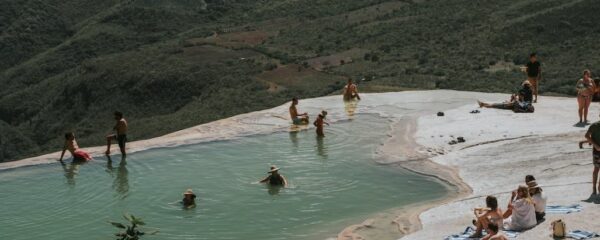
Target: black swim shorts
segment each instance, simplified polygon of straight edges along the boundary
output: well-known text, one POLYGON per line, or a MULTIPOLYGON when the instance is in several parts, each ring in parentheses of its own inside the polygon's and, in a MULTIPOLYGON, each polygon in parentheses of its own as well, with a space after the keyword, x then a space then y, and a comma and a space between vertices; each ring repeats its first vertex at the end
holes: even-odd
POLYGON ((123 135, 117 135, 116 138, 118 142, 119 147, 123 149, 124 149, 127 141, 127 137, 124 133, 123 135))
POLYGON ((600 151, 597 151, 594 147, 593 150, 593 165, 596 167, 600 168, 600 151))

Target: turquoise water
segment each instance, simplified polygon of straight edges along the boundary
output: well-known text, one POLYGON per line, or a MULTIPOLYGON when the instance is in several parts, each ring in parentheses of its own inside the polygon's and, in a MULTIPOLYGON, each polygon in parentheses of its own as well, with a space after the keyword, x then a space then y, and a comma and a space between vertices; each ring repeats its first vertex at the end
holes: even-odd
POLYGON ((320 140, 315 137, 314 129, 293 133, 279 133, 173 148, 156 149, 132 154, 123 162, 118 156, 110 161, 105 158, 97 158, 85 165, 57 164, 26 167, 0 172, 0 239, 111 239, 115 229, 107 221, 122 221, 121 213, 128 212, 143 218, 149 227, 160 229, 158 235, 146 239, 322 239, 336 234, 347 225, 361 222, 369 215, 388 209, 416 202, 443 197, 447 189, 437 182, 397 168, 375 164, 373 159, 376 147, 384 140, 388 127, 386 120, 368 115, 362 115, 349 122, 337 123, 326 129, 327 137, 320 140), (280 166, 291 187, 277 191, 255 182, 264 177, 271 163, 280 166), (177 202, 186 188, 192 188, 198 196, 198 208, 184 211, 177 202))

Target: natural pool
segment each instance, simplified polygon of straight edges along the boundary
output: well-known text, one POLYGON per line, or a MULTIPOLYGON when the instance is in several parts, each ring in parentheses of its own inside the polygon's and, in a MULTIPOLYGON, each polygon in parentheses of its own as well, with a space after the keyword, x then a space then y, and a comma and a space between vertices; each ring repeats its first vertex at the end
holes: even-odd
POLYGON ((122 221, 121 213, 128 212, 143 218, 148 226, 160 229, 158 235, 146 239, 322 239, 336 234, 347 225, 360 222, 370 215, 384 210, 409 204, 443 197, 448 190, 436 181, 393 167, 379 165, 374 162, 375 150, 385 139, 389 123, 385 119, 370 115, 358 115, 354 120, 336 123, 326 129, 327 138, 317 139, 312 129, 295 133, 283 132, 173 148, 156 149, 130 154, 125 162, 118 157, 109 162, 104 156, 84 165, 56 164, 25 167, 0 172, 0 239, 110 239, 115 230, 107 221, 122 221), (290 188, 277 191, 254 182, 265 176, 270 164, 278 165, 291 184, 290 188), (192 188, 198 196, 198 208, 184 211, 177 202, 186 188, 192 188))

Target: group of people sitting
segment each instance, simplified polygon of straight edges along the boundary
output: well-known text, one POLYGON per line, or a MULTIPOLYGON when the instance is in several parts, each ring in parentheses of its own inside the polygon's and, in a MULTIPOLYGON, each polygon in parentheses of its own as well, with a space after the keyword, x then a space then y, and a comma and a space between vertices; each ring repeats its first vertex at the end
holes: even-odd
POLYGON ((511 95, 511 97, 509 100, 502 103, 486 103, 478 101, 479 106, 483 108, 493 108, 511 110, 515 112, 522 113, 531 113, 535 111, 533 104, 532 105, 533 99, 533 93, 531 81, 527 80, 524 81, 520 90, 516 93, 511 95))
POLYGON ((476 219, 472 221, 476 227, 476 231, 470 238, 482 238, 482 240, 505 240, 508 238, 498 231, 504 229, 504 230, 519 231, 530 229, 545 220, 545 211, 547 199, 542 193, 542 189, 537 183, 535 178, 531 175, 527 175, 525 178, 526 185, 520 185, 517 190, 513 191, 507 207, 507 210, 503 212, 499 207, 497 198, 493 196, 486 196, 486 207, 482 208, 475 208, 474 212, 476 219), (483 236, 483 230, 487 231, 487 235, 483 236))

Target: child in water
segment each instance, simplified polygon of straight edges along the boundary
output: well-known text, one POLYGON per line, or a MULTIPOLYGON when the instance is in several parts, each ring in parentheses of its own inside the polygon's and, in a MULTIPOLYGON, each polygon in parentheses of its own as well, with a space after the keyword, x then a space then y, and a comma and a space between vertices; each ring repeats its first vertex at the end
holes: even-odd
POLYGON ((65 140, 63 149, 59 161, 62 162, 62 160, 67 149, 68 149, 72 156, 74 161, 88 161, 92 159, 90 155, 86 152, 80 149, 78 145, 73 132, 70 132, 65 134, 65 140))
POLYGON ((318 118, 313 122, 314 126, 316 126, 316 132, 319 137, 324 137, 324 128, 323 130, 324 124, 325 124, 329 126, 329 123, 325 121, 326 115, 327 115, 327 111, 322 111, 318 116, 318 118))

